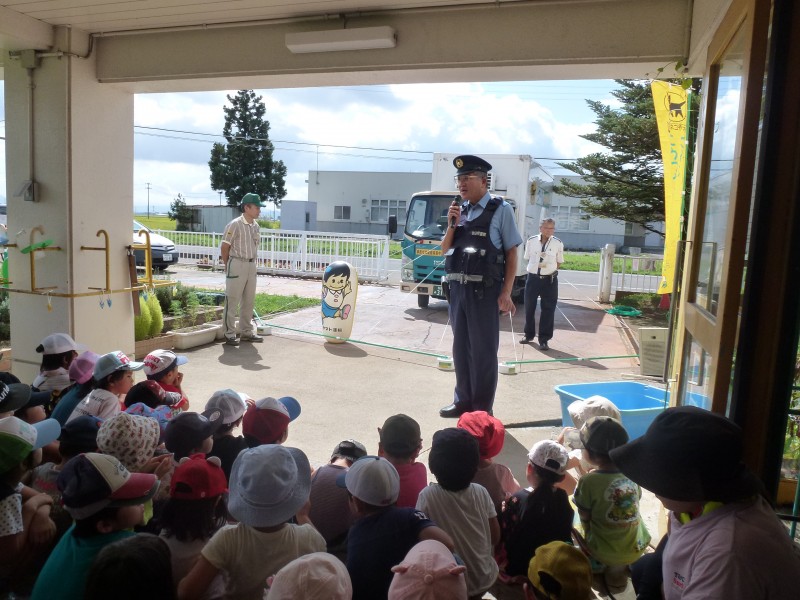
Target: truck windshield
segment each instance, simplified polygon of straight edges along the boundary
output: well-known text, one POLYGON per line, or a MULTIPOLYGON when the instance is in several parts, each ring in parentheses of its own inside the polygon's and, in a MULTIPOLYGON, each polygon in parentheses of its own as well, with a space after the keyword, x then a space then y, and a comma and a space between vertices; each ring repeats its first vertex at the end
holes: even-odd
POLYGON ((408 212, 405 230, 405 234, 417 239, 442 239, 448 226, 447 219, 447 212, 456 195, 421 195, 412 197, 408 212))

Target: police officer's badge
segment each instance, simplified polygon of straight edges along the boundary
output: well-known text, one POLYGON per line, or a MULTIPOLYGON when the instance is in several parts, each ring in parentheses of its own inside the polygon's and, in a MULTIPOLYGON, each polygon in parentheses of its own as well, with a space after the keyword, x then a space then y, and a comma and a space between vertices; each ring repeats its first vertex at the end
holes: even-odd
POLYGON ((455 161, 455 167, 459 169, 463 167, 464 163, 462 159, 461 158, 457 158, 455 161))

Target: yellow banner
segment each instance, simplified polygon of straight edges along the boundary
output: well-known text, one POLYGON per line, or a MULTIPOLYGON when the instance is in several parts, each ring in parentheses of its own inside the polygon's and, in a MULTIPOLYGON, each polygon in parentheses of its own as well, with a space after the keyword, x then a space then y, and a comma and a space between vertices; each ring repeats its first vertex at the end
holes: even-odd
POLYGON ((662 81, 654 81, 651 86, 660 141, 664 170, 665 206, 665 244, 661 283, 657 293, 671 293, 674 288, 673 278, 675 271, 685 177, 686 161, 686 140, 688 105, 687 92, 681 86, 662 81))

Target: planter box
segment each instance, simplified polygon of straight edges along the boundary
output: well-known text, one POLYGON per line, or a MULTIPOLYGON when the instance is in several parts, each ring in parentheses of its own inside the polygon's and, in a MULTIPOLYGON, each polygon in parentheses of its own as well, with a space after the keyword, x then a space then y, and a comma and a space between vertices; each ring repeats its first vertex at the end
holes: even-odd
POLYGON ((173 345, 175 349, 183 350, 215 342, 218 330, 223 327, 218 324, 210 324, 206 323, 190 329, 184 329, 171 332, 174 336, 173 345))
POLYGON ((12 350, 9 346, 4 348, 0 348, 0 355, 3 355, 0 359, 0 371, 10 372, 12 368, 12 350))
POLYGON ((135 346, 134 353, 136 360, 141 360, 148 354, 153 351, 159 349, 166 349, 168 350, 173 348, 174 337, 170 332, 156 337, 138 341, 135 342, 135 346))
POLYGON ((176 330, 176 321, 181 322, 181 328, 186 328, 194 326, 219 319, 224 309, 222 306, 209 306, 203 311, 199 311, 192 323, 188 322, 188 317, 163 316, 163 326, 162 330, 164 333, 176 330))

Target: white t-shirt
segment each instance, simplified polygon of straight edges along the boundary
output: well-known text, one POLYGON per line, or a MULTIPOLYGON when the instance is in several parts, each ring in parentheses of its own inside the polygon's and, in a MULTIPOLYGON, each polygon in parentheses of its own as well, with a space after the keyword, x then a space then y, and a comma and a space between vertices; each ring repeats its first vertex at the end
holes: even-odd
POLYGON ((284 566, 296 558, 315 552, 326 552, 326 541, 312 525, 287 524, 276 532, 264 533, 240 523, 233 526, 224 527, 217 531, 202 550, 202 556, 218 569, 226 573, 228 582, 227 597, 243 600, 262 600, 268 577, 273 576, 284 566))
POLYGON ((493 557, 489 520, 497 516, 494 505, 487 490, 479 484, 471 483, 468 487, 457 492, 447 491, 438 484, 431 484, 420 492, 416 508, 424 513, 453 538, 456 553, 462 558, 467 567, 466 576, 468 596, 474 596, 486 591, 496 580, 499 569, 493 557))
POLYGON ((67 419, 67 423, 80 416, 87 415, 92 415, 104 420, 112 417, 121 411, 119 396, 103 389, 98 388, 93 390, 76 407, 67 419))
POLYGON ((67 369, 61 367, 54 370, 40 372, 34 380, 31 386, 43 391, 60 391, 72 384, 67 369))
MULTIPOLYGON (((207 542, 206 540, 195 540, 188 542, 181 542, 175 537, 167 537, 162 530, 160 536, 167 544, 170 550, 171 556, 173 580, 176 586, 188 573, 193 567, 200 555, 203 548, 207 542)), ((224 598, 226 586, 224 574, 220 573, 214 579, 201 598, 205 600, 224 598)))

